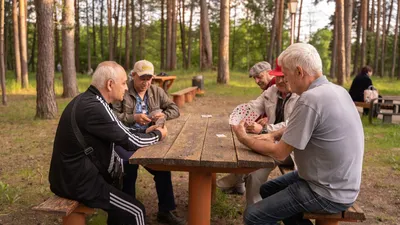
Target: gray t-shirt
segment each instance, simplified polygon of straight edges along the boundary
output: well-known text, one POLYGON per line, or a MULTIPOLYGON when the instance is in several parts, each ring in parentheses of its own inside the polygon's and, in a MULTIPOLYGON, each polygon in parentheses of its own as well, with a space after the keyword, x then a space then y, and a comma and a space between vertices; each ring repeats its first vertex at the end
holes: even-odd
POLYGON ((345 89, 328 81, 324 75, 316 80, 310 85, 309 89, 300 96, 290 117, 288 125, 282 139, 286 143, 294 147, 294 153, 298 169, 299 176, 308 182, 312 190, 321 196, 333 202, 346 204, 355 202, 359 192, 361 181, 361 177, 364 148, 364 134, 362 124, 357 110, 351 98, 345 89))

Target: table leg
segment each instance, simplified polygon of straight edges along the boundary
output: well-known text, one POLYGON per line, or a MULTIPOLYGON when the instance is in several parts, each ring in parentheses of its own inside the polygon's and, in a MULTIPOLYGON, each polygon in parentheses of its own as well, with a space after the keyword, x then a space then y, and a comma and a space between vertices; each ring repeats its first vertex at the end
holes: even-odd
POLYGON ((198 171, 200 172, 189 172, 189 225, 210 225, 211 209, 211 197, 212 175, 210 172, 204 172, 198 171))
POLYGON ((211 186, 212 190, 211 188, 212 198, 212 203, 215 203, 216 199, 216 173, 212 173, 212 188, 211 186))

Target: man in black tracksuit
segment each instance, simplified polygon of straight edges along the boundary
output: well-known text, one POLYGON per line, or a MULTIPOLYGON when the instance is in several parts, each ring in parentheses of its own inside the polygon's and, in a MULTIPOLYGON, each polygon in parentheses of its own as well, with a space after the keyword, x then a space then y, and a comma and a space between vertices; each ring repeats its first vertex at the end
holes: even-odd
MULTIPOLYGON (((77 99, 76 96, 67 106, 61 116, 56 133, 49 175, 50 188, 56 195, 78 201, 92 208, 100 208, 108 212, 108 224, 128 224, 145 225, 145 211, 142 203, 109 184, 102 175, 98 168, 88 156, 84 154, 83 148, 78 141, 72 127, 71 118, 72 107, 77 99)), ((145 133, 138 133, 133 129, 125 127, 114 115, 109 105, 112 102, 122 100, 124 93, 127 89, 126 80, 126 74, 123 68, 115 62, 108 62, 100 63, 93 75, 92 84, 79 98, 75 110, 76 123, 83 136, 86 143, 94 149, 93 153, 101 166, 109 172, 113 169, 114 146, 119 145, 130 151, 134 151, 141 147, 154 144, 166 136, 167 132, 165 128, 150 129, 145 133)))

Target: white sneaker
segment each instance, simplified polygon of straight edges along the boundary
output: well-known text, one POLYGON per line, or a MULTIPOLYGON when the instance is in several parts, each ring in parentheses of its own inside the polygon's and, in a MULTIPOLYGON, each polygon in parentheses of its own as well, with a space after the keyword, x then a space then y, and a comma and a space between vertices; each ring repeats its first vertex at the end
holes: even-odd
POLYGON ((219 188, 224 192, 230 194, 240 194, 240 195, 244 194, 245 190, 244 175, 242 174, 230 174, 226 176, 218 180, 217 180, 216 184, 218 188, 219 188))

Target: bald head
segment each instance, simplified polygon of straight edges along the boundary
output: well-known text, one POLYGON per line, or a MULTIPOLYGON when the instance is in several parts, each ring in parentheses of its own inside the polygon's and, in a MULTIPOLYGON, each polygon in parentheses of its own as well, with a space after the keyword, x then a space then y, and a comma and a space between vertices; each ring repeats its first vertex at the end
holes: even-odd
POLYGON ((105 86, 107 81, 111 79, 111 80, 116 81, 119 74, 123 74, 127 75, 123 67, 117 63, 113 61, 104 61, 98 65, 92 77, 92 85, 99 89, 103 89, 105 86))

